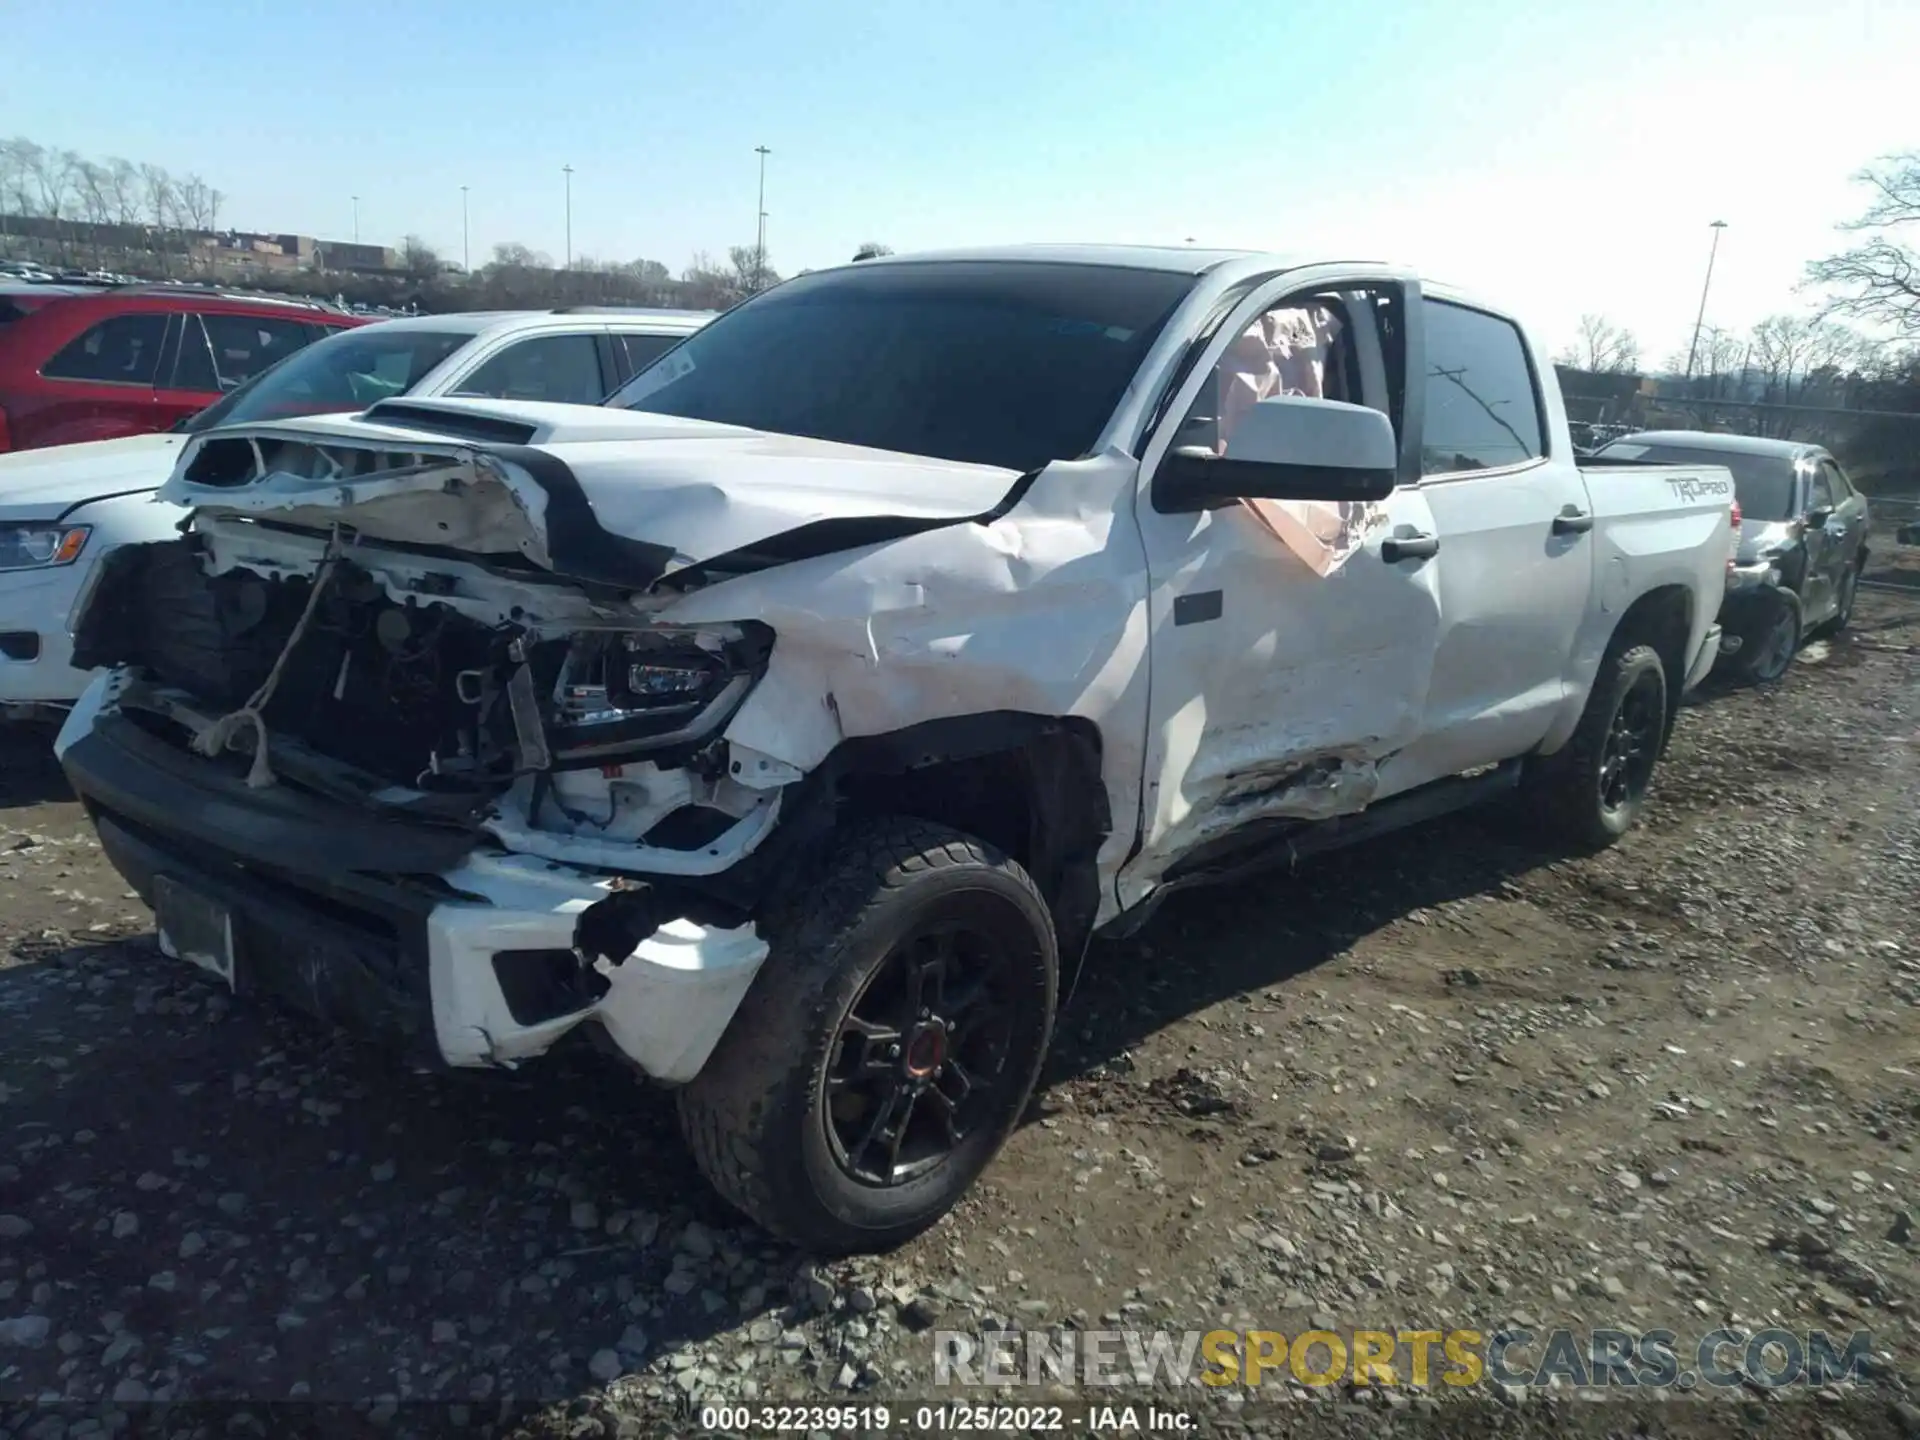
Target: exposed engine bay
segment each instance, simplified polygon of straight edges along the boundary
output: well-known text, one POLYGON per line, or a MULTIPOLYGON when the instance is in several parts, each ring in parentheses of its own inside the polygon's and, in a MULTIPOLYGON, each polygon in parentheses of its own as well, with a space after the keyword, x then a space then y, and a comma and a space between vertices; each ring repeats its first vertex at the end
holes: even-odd
MULTIPOLYGON (((565 616, 556 623, 506 603, 490 621, 455 600, 455 576, 401 593, 370 552, 332 548, 310 574, 233 562, 196 533, 174 542, 122 548, 109 557, 75 643, 87 666, 124 666, 138 678, 120 698, 120 710, 148 731, 242 770, 254 755, 254 783, 289 783, 484 826, 518 849, 547 854, 560 836, 609 847, 610 854, 553 856, 634 869, 634 846, 684 854, 731 835, 734 859, 771 825, 778 795, 737 783, 721 731, 766 667, 772 633, 752 624, 687 631, 652 629, 641 615, 587 629, 565 616), (250 709, 260 725, 230 723, 250 709), (272 766, 257 763, 264 735, 272 766)), ((667 868, 690 874, 706 868, 690 860, 667 868)))

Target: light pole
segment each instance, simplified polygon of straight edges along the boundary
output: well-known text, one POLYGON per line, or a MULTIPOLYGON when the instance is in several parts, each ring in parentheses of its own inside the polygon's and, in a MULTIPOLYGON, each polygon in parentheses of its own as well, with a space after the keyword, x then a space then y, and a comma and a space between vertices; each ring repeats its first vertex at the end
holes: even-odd
POLYGON ((351 197, 352 203, 353 229, 353 240, 356 246, 359 242, 358 207, 359 197, 355 195, 351 197))
POLYGON ((754 285, 757 292, 764 285, 765 261, 765 223, 767 216, 764 206, 766 158, 771 153, 768 147, 761 145, 754 148, 759 158, 759 188, 757 210, 757 230, 754 285))
POLYGON ((1703 321, 1720 234, 1727 226, 1727 222, 1715 220, 1710 227, 1713 232, 1708 265, 1688 359, 1685 378, 1690 380, 1693 375, 1703 321))
POLYGON ((572 165, 568 164, 562 167, 565 176, 566 214, 565 232, 566 258, 565 268, 571 270, 571 176, 574 172, 572 165))
POLYGON ((463 272, 470 272, 470 255, 468 239, 468 186, 462 184, 460 188, 462 196, 462 229, 463 251, 463 272))

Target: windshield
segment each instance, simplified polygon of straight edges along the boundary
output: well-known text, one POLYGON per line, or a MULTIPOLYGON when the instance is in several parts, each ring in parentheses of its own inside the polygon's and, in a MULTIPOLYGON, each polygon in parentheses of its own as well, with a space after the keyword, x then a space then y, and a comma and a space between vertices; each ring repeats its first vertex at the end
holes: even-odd
POLYGON ((1778 521, 1793 516, 1795 466, 1791 457, 1723 451, 1685 446, 1661 446, 1622 441, 1604 446, 1595 457, 1688 465, 1723 465, 1732 472, 1743 520, 1778 521))
POLYGON ((312 414, 363 410, 376 401, 407 393, 450 355, 473 340, 473 334, 383 328, 377 325, 339 333, 298 351, 175 428, 190 433, 230 423, 254 422, 312 414))
POLYGON ((1189 274, 1118 267, 1046 263, 920 262, 871 264, 799 277, 744 304, 697 332, 627 384, 609 403, 639 410, 1025 472, 1090 451, 1167 318, 1195 281, 1189 274))

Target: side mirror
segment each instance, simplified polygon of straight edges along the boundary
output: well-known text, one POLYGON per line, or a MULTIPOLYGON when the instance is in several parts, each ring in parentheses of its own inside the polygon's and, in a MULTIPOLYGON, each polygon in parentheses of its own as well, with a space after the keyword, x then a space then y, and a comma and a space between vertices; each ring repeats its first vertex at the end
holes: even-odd
POLYGON ((1833 517, 1835 512, 1832 506, 1820 506, 1809 511, 1805 522, 1808 528, 1813 529, 1824 528, 1833 517))
POLYGON ((1384 499, 1395 488, 1399 447, 1388 416, 1364 406, 1299 396, 1275 396, 1259 402, 1240 418, 1229 439, 1227 455, 1220 456, 1201 446, 1170 450, 1153 476, 1152 503, 1163 513, 1191 512, 1225 501, 1243 498, 1366 502, 1384 499))

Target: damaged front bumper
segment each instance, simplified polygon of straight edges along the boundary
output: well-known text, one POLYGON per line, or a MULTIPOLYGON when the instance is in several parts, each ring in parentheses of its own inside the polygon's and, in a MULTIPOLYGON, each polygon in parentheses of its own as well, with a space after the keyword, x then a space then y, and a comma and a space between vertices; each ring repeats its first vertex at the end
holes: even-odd
MULTIPOLYGON (((664 913, 634 930, 631 950, 616 961, 605 958, 609 914, 645 887, 623 877, 510 850, 479 828, 400 818, 284 784, 263 788, 155 736, 120 711, 127 675, 111 671, 96 678, 66 721, 55 748, 114 865, 150 905, 159 902, 163 933, 169 896, 189 895, 198 917, 216 916, 226 964, 211 963, 238 991, 266 993, 313 1014, 454 1066, 509 1065, 538 1054, 581 1025, 598 1025, 621 1051, 655 1080, 681 1084, 699 1072, 768 953, 751 922, 731 928, 664 913), (584 946, 580 931, 598 916, 600 937, 584 946)), ((168 948, 207 963, 206 951, 169 936, 168 948)))

